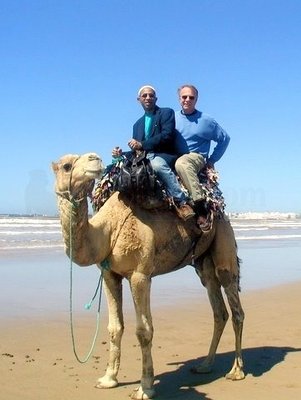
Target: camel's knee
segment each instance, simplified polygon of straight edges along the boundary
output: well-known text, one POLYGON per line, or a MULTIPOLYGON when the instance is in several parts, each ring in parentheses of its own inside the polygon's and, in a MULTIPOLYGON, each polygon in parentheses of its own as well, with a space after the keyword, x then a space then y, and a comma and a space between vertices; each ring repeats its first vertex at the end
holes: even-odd
POLYGON ((240 310, 239 312, 233 314, 232 319, 233 323, 239 324, 239 325, 243 324, 245 316, 244 312, 242 311, 244 310, 240 310))
POLYGON ((145 347, 149 345, 151 342, 153 338, 153 328, 151 328, 147 329, 143 327, 139 327, 138 329, 137 327, 136 334, 137 338, 141 347, 145 347))
POLYGON ((232 321, 235 327, 236 326, 242 326, 244 319, 245 315, 240 301, 239 294, 238 286, 237 282, 232 283, 234 284, 228 286, 225 290, 231 310, 232 314, 232 321))
POLYGON ((232 313, 232 322, 234 325, 235 326, 242 326, 242 325, 244 321, 245 315, 243 310, 240 305, 235 306, 237 307, 231 307, 232 313))
POLYGON ((120 342, 121 339, 124 331, 124 327, 122 325, 114 326, 110 326, 109 324, 108 328, 109 336, 110 336, 110 340, 112 343, 116 343, 120 342))

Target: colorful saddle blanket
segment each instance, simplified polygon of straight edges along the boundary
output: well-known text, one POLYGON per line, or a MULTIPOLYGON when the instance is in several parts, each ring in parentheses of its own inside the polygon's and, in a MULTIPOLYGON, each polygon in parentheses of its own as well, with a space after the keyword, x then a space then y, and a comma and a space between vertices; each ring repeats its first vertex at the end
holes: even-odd
MULTIPOLYGON (((96 183, 91 198, 92 206, 94 211, 97 212, 108 199, 118 188, 118 181, 120 178, 121 169, 125 161, 125 157, 119 157, 116 161, 109 165, 107 167, 101 180, 96 183)), ((218 183, 218 171, 211 169, 204 169, 199 177, 202 188, 205 195, 205 200, 207 204, 207 209, 219 213, 224 213, 225 205, 224 198, 218 183)), ((168 195, 162 183, 156 178, 156 189, 152 194, 149 192, 144 195, 132 193, 131 200, 141 205, 141 207, 149 209, 154 208, 165 208, 172 207, 173 203, 172 199, 168 195)), ((190 196, 182 184, 182 186, 188 197, 190 196)))

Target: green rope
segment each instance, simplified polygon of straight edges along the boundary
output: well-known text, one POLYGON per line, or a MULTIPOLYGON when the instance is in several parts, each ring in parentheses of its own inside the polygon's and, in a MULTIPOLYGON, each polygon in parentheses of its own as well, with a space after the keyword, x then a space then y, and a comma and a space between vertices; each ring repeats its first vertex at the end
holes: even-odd
POLYGON ((103 260, 100 264, 101 268, 102 268, 108 271, 110 268, 110 263, 108 259, 103 260))
POLYGON ((72 213, 74 206, 72 202, 72 206, 70 218, 70 238, 69 245, 70 251, 69 249, 70 255, 69 253, 70 261, 70 324, 72 343, 73 351, 76 358, 79 363, 86 363, 89 359, 94 349, 97 337, 99 332, 100 320, 100 315, 101 299, 103 283, 103 277, 102 270, 100 271, 100 275, 97 287, 94 295, 89 303, 84 307, 89 310, 92 304, 92 303, 96 297, 99 290, 98 310, 97 308, 96 326, 94 336, 89 350, 86 356, 82 360, 78 355, 78 353, 76 349, 73 319, 73 271, 72 250, 73 246, 72 239, 72 213))
MULTIPOLYGON (((86 304, 85 307, 86 309, 90 309, 91 305, 96 296, 99 289, 99 297, 97 315, 96 321, 96 325, 94 337, 89 351, 84 359, 80 359, 77 353, 75 343, 75 339, 73 323, 73 306, 72 302, 73 296, 73 290, 72 286, 73 278, 73 273, 72 250, 73 246, 72 239, 72 211, 78 207, 78 201, 72 199, 70 203, 71 204, 70 227, 69 251, 70 265, 70 322, 71 332, 73 351, 76 358, 78 362, 82 363, 86 363, 89 359, 93 351, 98 334, 99 330, 101 298, 102 293, 103 279, 103 270, 110 271, 110 263, 108 259, 103 260, 100 264, 101 269, 99 281, 94 295, 90 303, 86 304)), ((131 208, 125 217, 123 222, 117 235, 116 235, 114 244, 111 249, 113 249, 116 243, 118 237, 127 219, 132 213, 131 208)))

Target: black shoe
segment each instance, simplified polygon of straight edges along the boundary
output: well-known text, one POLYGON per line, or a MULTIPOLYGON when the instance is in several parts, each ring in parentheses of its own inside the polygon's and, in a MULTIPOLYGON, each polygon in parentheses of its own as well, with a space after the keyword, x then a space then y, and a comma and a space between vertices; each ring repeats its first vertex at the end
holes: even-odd
POLYGON ((205 200, 198 200, 194 202, 194 207, 193 207, 196 214, 199 215, 206 216, 208 213, 208 206, 205 200))
POLYGON ((212 225, 211 213, 210 213, 208 205, 205 200, 194 201, 194 211, 196 212, 197 218, 197 224, 198 228, 205 232, 209 231, 211 229, 212 225))

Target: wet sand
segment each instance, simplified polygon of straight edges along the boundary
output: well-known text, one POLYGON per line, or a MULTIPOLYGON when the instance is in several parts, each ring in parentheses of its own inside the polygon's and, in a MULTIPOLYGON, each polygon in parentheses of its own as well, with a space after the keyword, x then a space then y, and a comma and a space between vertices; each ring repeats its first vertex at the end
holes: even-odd
MULTIPOLYGON (((210 400, 225 400, 242 399, 246 400, 263 399, 283 400, 287 398, 296 399, 301 398, 301 281, 278 286, 272 288, 242 292, 241 297, 246 316, 243 338, 243 351, 246 379, 238 382, 227 381, 223 376, 230 370, 233 360, 234 338, 230 319, 227 325, 219 346, 214 369, 211 374, 199 375, 191 374, 190 368, 199 362, 207 353, 212 332, 213 321, 210 307, 203 290, 200 296, 186 296, 182 302, 156 304, 153 310, 153 319, 155 330, 153 345, 153 353, 156 381, 157 399, 210 400)), ((94 388, 97 378, 103 375, 106 366, 108 354, 107 315, 104 306, 102 312, 100 333, 91 359, 85 364, 79 364, 73 355, 68 312, 49 312, 44 309, 40 313, 24 312, 14 316, 6 312, 1 318, 1 349, 0 360, 1 398, 8 400, 83 400, 92 400, 96 399, 115 400, 128 399, 128 396, 138 384, 140 376, 141 356, 135 335, 134 314, 130 306, 125 310, 125 331, 122 344, 122 356, 119 378, 120 386, 114 389, 101 390, 94 388)), ((89 347, 95 328, 94 312, 87 314, 76 312, 75 331, 79 355, 83 356, 89 347)), ((41 292, 40 295, 51 296, 53 293, 41 292)), ((23 299, 15 299, 21 303, 23 299)))

